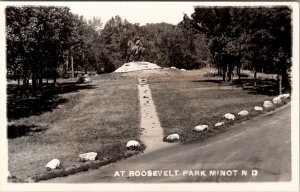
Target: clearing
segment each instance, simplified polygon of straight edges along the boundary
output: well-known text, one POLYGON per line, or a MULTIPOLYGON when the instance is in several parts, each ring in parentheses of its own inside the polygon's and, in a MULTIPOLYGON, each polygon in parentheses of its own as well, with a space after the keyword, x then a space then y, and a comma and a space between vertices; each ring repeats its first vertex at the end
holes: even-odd
MULTIPOLYGON (((248 110, 253 117, 258 114, 252 109, 256 105, 262 106, 263 100, 270 100, 274 97, 255 92, 251 92, 232 86, 220 86, 220 77, 204 77, 204 70, 183 71, 170 69, 157 69, 124 73, 114 73, 93 77, 93 81, 88 88, 78 86, 76 89, 62 91, 58 97, 64 101, 41 111, 27 117, 18 117, 10 121, 8 128, 9 171, 19 179, 24 179, 42 173, 47 173, 45 166, 47 162, 54 158, 60 159, 63 168, 81 165, 78 155, 89 151, 97 152, 99 160, 109 159, 113 162, 127 157, 126 143, 130 140, 143 141, 147 134, 142 126, 154 127, 156 131, 152 134, 147 128, 149 135, 164 135, 159 137, 160 143, 163 136, 173 133, 179 133, 182 141, 197 140, 218 133, 224 132, 233 124, 227 122, 226 126, 218 129, 211 129, 203 133, 196 133, 192 131, 195 126, 201 124, 207 124, 211 127, 215 123, 222 119, 223 115, 228 112, 235 114, 242 110, 248 110), (139 98, 146 95, 139 95, 138 86, 138 78, 145 78, 151 90, 151 94, 145 96, 151 99, 151 108, 141 108, 139 98), (141 121, 142 116, 141 111, 154 110, 158 115, 151 125, 141 121)), ((245 118, 238 118, 237 122, 241 122, 245 118)), ((151 148, 155 145, 145 142, 151 148)), ((41 106, 32 104, 36 109, 41 106)), ((8 101, 8 110, 11 105, 8 101)), ((142 89, 143 94, 146 89, 142 89)))

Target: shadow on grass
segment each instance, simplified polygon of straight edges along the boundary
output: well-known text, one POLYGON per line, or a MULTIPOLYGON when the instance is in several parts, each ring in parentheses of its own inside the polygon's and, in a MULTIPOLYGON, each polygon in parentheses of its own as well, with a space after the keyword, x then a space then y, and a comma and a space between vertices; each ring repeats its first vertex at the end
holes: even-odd
POLYGON ((10 85, 12 84, 7 85, 7 115, 8 121, 14 120, 35 115, 40 115, 46 112, 51 111, 59 105, 67 102, 69 100, 62 98, 59 94, 75 92, 86 89, 91 89, 95 88, 95 85, 87 84, 78 84, 71 82, 61 83, 55 86, 53 85, 48 85, 43 87, 43 91, 39 91, 28 93, 24 89, 16 87, 18 85, 10 85))
POLYGON ((223 81, 219 79, 208 79, 204 80, 193 80, 192 82, 207 83, 212 83, 221 84, 223 81))
MULTIPOLYGON (((248 94, 259 95, 261 95, 274 96, 279 94, 278 86, 278 82, 274 79, 259 79, 255 80, 251 78, 243 78, 239 79, 236 79, 231 82, 233 83, 224 82, 220 79, 213 79, 197 80, 191 81, 193 82, 206 83, 214 83, 219 85, 217 86, 234 86, 238 88, 242 88, 243 90, 248 91, 248 94), (255 84, 256 81, 256 86, 255 84)), ((284 92, 288 92, 288 90, 283 90, 284 92)))
POLYGON ((12 139, 23 136, 30 135, 33 133, 38 132, 42 132, 46 130, 47 128, 48 127, 44 127, 35 125, 8 125, 7 128, 7 137, 8 139, 12 139))
POLYGON ((238 79, 234 81, 233 84, 234 85, 238 87, 242 87, 244 91, 245 90, 249 92, 246 93, 256 95, 261 95, 274 96, 278 94, 279 94, 278 86, 278 82, 276 80, 272 79, 266 79, 262 80, 260 79, 256 80, 256 86, 255 84, 255 80, 253 79, 238 79))

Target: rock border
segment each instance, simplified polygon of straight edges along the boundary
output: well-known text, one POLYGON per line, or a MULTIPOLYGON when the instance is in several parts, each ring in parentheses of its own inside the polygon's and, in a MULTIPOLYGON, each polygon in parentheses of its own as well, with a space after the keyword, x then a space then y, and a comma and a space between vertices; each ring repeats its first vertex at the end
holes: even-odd
POLYGON ((142 141, 138 140, 137 140, 140 144, 141 145, 139 149, 140 150, 130 150, 126 149, 124 150, 125 152, 117 157, 113 158, 107 158, 97 159, 93 161, 87 161, 85 162, 77 161, 81 163, 72 166, 66 167, 61 166, 59 169, 48 170, 50 171, 45 170, 45 172, 38 174, 32 176, 24 179, 20 179, 15 176, 12 177, 14 178, 7 178, 8 183, 33 183, 45 180, 47 180, 59 177, 63 177, 74 174, 91 170, 97 169, 103 166, 105 166, 119 161, 123 159, 127 159, 128 158, 133 157, 141 153, 143 153, 146 148, 146 147, 142 141))

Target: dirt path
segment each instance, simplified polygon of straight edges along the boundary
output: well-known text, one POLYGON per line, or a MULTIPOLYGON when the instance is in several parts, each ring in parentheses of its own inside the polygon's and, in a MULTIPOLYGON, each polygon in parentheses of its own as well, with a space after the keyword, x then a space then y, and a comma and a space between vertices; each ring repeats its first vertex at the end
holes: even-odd
POLYGON ((164 147, 170 146, 172 144, 163 142, 163 133, 156 110, 152 97, 150 88, 146 81, 146 79, 139 79, 140 84, 138 86, 140 102, 141 118, 141 123, 142 133, 141 138, 142 142, 146 145, 146 148, 145 153, 151 152, 155 150, 160 149, 164 147))

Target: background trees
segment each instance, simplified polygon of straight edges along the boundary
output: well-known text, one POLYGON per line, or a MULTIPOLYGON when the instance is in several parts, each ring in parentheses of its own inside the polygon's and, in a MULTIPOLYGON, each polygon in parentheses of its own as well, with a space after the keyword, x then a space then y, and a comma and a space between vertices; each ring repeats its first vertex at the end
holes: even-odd
POLYGON ((262 72, 276 73, 282 77, 282 85, 289 88, 287 73, 291 65, 291 10, 287 7, 279 7, 258 7, 254 8, 248 7, 196 7, 194 12, 189 19, 186 15, 180 25, 198 34, 205 34, 208 39, 208 43, 213 63, 223 75, 224 81, 232 81, 231 75, 234 67, 237 67, 237 73, 240 77, 240 69, 245 66, 253 69, 255 79, 257 71, 262 72))
POLYGON ((113 16, 104 26, 100 18, 95 18, 87 21, 84 17, 71 13, 69 8, 65 7, 43 6, 6 7, 7 61, 8 76, 15 79, 27 89, 30 87, 34 90, 42 89, 42 80, 52 78, 55 82, 57 76, 70 76, 70 71, 79 70, 87 72, 94 71, 101 73, 111 72, 130 60, 128 50, 128 42, 140 37, 142 43, 145 50, 144 60, 155 63, 163 67, 174 66, 178 68, 193 69, 201 67, 217 67, 219 75, 223 75, 223 81, 232 82, 232 73, 235 67, 237 75, 241 77, 241 69, 245 68, 253 70, 255 79, 258 72, 278 73, 278 79, 282 79, 282 86, 290 87, 287 71, 291 68, 291 10, 287 7, 235 7, 196 7, 191 17, 184 15, 183 19, 177 26, 165 23, 149 24, 141 26, 137 23, 133 24, 123 19, 119 16, 113 16), (29 86, 30 78, 33 86, 29 86))
POLYGON ((73 34, 74 24, 72 20, 72 14, 70 13, 68 8, 56 7, 39 7, 32 6, 28 7, 7 7, 6 12, 7 56, 7 68, 9 72, 13 74, 16 79, 23 79, 23 86, 28 87, 29 83, 29 79, 32 79, 32 87, 35 91, 37 88, 37 80, 41 87, 43 77, 49 77, 56 78, 56 68, 64 62, 63 55, 64 51, 69 49, 76 44, 78 40, 76 36, 73 34))

